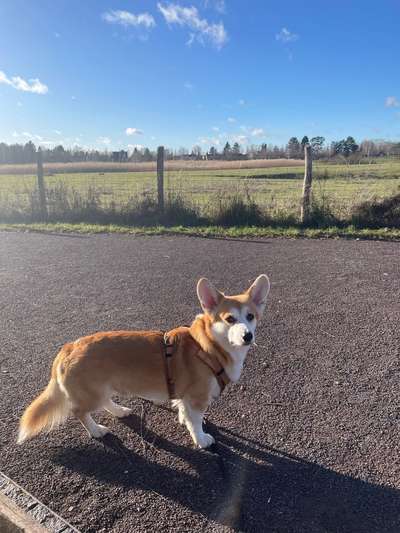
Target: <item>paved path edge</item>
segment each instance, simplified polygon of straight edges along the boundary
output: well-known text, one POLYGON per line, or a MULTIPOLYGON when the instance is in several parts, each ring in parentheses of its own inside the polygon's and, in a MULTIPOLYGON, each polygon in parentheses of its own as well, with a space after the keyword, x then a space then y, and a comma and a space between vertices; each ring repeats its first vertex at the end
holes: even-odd
POLYGON ((2 472, 0 472, 0 531, 6 533, 47 533, 50 531, 56 533, 81 533, 77 529, 62 518, 2 472))

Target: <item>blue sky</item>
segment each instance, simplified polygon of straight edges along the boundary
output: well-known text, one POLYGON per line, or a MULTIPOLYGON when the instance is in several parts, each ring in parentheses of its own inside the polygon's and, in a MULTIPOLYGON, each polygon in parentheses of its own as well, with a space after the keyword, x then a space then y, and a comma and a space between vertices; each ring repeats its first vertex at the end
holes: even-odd
POLYGON ((198 144, 207 149, 212 144, 222 147, 226 140, 244 145, 263 142, 285 144, 290 136, 322 135, 331 140, 353 135, 356 139, 377 138, 400 140, 400 5, 398 0, 331 1, 207 0, 177 1, 123 0, 0 0, 0 141, 13 142, 59 143, 112 149, 138 145, 154 147, 160 144, 176 148, 198 144))

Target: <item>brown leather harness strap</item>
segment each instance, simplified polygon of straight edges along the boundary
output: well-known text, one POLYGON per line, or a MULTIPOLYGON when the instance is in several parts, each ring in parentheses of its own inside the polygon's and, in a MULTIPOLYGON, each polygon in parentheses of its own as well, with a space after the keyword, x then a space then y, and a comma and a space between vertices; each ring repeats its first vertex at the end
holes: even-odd
POLYGON ((175 343, 173 342, 171 343, 168 336, 168 333, 166 332, 163 337, 164 345, 164 354, 165 370, 166 380, 169 398, 170 400, 177 399, 175 396, 175 383, 172 377, 171 359, 173 355, 175 347, 175 343))
POLYGON ((196 354, 196 355, 202 362, 208 366, 213 373, 217 381, 222 393, 226 386, 230 381, 230 380, 224 368, 217 363, 217 365, 215 365, 211 358, 204 356, 206 355, 200 347, 196 354))
MULTIPOLYGON (((176 340, 172 341, 171 343, 167 332, 163 335, 164 353, 164 364, 167 388, 169 397, 170 400, 179 399, 176 397, 175 384, 172 374, 172 357, 175 351, 177 344, 176 340)), ((199 347, 195 354, 213 373, 217 381, 220 388, 220 392, 221 394, 230 380, 224 368, 214 361, 199 347)), ((176 339, 177 335, 175 335, 175 339, 176 339)), ((194 342, 198 343, 193 339, 194 342)))

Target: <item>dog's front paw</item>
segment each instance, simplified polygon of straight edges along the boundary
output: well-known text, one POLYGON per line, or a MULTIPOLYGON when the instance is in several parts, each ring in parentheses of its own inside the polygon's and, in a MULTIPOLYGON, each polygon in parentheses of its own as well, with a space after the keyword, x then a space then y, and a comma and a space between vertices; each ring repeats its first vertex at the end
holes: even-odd
POLYGON ((179 409, 178 416, 178 420, 180 425, 184 425, 185 423, 185 418, 184 413, 182 409, 179 409))
POLYGON ((121 406, 119 406, 119 409, 118 414, 115 415, 119 418, 122 418, 130 416, 133 412, 133 410, 129 408, 121 406))
POLYGON ((107 434, 111 432, 110 431, 108 427, 98 424, 96 424, 96 427, 92 429, 91 433, 91 437, 96 438, 98 439, 103 437, 107 434))
POLYGON ((211 445, 215 443, 215 440, 213 436, 209 434, 205 433, 196 437, 196 444, 202 449, 210 447, 211 445))

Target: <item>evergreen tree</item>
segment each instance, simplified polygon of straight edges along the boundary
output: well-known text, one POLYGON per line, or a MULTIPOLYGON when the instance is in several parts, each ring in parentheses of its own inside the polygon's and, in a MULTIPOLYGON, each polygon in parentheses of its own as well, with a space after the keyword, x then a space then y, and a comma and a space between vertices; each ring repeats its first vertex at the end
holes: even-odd
POLYGON ((301 154, 301 150, 299 141, 298 141, 297 137, 293 137, 291 138, 290 138, 288 143, 287 146, 287 154, 289 158, 294 159, 298 158, 301 154))
POLYGON ((236 157, 241 155, 241 150, 240 145, 236 142, 235 142, 232 149, 232 154, 236 157))
POLYGON ((301 141, 301 153, 304 158, 305 146, 309 144, 310 144, 310 142, 308 136, 304 135, 301 141))
POLYGON ((310 143, 314 155, 318 157, 319 153, 323 150, 323 148, 325 142, 325 138, 321 136, 317 136, 312 138, 311 137, 310 143))
POLYGON ((143 156, 143 160, 147 162, 150 161, 152 161, 152 155, 149 149, 147 147, 144 149, 143 156))
POLYGON ((34 163, 36 160, 36 147, 32 141, 28 141, 23 148, 23 159, 25 163, 34 163))
POLYGON ((358 150, 358 146, 355 141, 353 137, 349 136, 347 138, 336 142, 332 142, 332 150, 334 154, 339 154, 347 157, 358 150))
POLYGON ((231 145, 230 146, 229 142, 226 142, 225 146, 223 150, 223 153, 224 159, 230 159, 231 153, 232 152, 231 145))
POLYGON ((267 158, 268 148, 266 143, 263 143, 261 146, 261 148, 259 154, 260 158, 265 159, 267 158))
POLYGON ((345 141, 345 154, 346 156, 356 152, 357 151, 359 147, 356 143, 354 138, 350 136, 348 136, 345 141))
POLYGON ((213 146, 212 145, 209 151, 208 158, 211 159, 216 159, 218 157, 218 153, 217 149, 213 146))
POLYGON ((301 141, 301 145, 302 145, 304 151, 304 146, 310 142, 308 136, 305 135, 302 139, 301 141))

